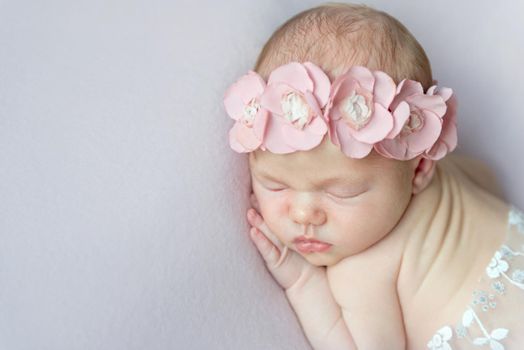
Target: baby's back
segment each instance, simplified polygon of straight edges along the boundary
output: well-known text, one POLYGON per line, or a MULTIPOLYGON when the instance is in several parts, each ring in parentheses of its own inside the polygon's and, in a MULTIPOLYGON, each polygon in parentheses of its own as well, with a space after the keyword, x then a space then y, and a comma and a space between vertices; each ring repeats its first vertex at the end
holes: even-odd
POLYGON ((416 228, 410 232, 402 232, 402 224, 399 228, 403 250, 397 285, 408 340, 408 349, 419 349, 427 346, 435 349, 447 342, 454 349, 472 348, 476 345, 493 343, 492 349, 499 349, 494 342, 499 342, 511 350, 517 344, 524 344, 524 314, 520 311, 524 301, 524 232, 517 233, 519 228, 524 231, 524 223, 518 224, 519 214, 492 192, 498 193, 491 176, 486 176, 480 167, 468 160, 460 162, 453 158, 439 163, 434 181, 423 193, 415 196, 405 216, 410 223, 403 223, 405 227, 416 228), (474 165, 477 169, 463 168, 460 164, 474 165), (503 244, 510 246, 497 253, 503 244), (514 224, 508 229, 509 218, 514 224))

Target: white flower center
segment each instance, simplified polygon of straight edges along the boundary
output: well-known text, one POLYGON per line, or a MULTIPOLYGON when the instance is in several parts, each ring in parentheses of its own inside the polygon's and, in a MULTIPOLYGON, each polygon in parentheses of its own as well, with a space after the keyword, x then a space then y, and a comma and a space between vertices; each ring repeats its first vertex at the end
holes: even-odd
POLYGON ((281 102, 282 109, 284 113, 284 117, 292 124, 296 126, 301 129, 309 122, 312 116, 312 112, 309 106, 302 96, 297 93, 293 91, 286 94, 282 97, 281 102))
POLYGON ((341 104, 340 110, 346 118, 347 121, 357 130, 365 126, 369 120, 371 116, 371 108, 367 105, 365 97, 361 95, 355 93, 355 90, 352 95, 343 100, 341 104))
POLYGON ((409 117, 402 130, 404 134, 410 134, 419 131, 423 126, 424 125, 423 120, 424 120, 422 111, 416 107, 412 107, 412 109, 409 117))
POLYGON ((249 127, 253 126, 255 117, 258 112, 260 108, 260 105, 256 99, 254 98, 244 107, 243 116, 241 122, 245 125, 249 127))

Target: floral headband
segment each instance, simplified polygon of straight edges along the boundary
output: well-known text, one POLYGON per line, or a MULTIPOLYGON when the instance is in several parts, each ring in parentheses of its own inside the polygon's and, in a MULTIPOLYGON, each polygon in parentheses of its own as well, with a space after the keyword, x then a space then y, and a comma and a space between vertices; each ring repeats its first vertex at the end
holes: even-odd
POLYGON ((456 111, 456 100, 450 88, 431 86, 424 94, 422 85, 416 81, 404 79, 397 86, 390 76, 381 71, 373 71, 361 66, 354 66, 331 82, 321 68, 310 62, 301 63, 292 62, 277 68, 271 72, 267 84, 255 71, 250 71, 229 87, 225 94, 224 105, 227 112, 236 122, 229 133, 230 147, 240 153, 250 152, 259 148, 278 154, 283 154, 313 149, 320 144, 327 133, 332 143, 338 146, 346 156, 353 158, 364 158, 374 149, 384 157, 402 160, 409 160, 421 155, 426 158, 437 160, 454 150, 457 144, 456 111))

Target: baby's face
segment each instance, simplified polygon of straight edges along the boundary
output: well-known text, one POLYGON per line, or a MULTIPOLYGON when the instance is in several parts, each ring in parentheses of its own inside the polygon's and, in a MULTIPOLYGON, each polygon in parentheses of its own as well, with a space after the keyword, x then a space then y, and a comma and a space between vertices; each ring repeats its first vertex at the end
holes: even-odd
POLYGON ((273 233, 289 248, 296 251, 312 264, 319 266, 332 266, 344 258, 363 251, 387 235, 399 221, 409 203, 412 193, 413 163, 387 159, 374 153, 363 159, 350 159, 326 138, 318 147, 310 151, 279 155, 258 150, 249 155, 253 191, 259 203, 261 213, 266 223, 273 233), (303 236, 330 244, 329 248, 324 244, 295 244, 294 239, 303 236))

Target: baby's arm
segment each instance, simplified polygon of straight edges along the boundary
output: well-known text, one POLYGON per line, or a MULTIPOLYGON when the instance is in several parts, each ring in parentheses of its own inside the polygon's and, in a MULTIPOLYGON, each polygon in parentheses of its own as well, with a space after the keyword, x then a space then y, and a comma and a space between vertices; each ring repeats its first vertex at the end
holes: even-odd
POLYGON ((308 339, 315 350, 326 349, 333 349, 334 350, 345 349, 349 350, 356 349, 352 338, 346 325, 339 305, 335 302, 327 281, 325 270, 323 267, 311 267, 322 272, 320 273, 304 273, 296 283, 285 291, 286 295, 300 322, 308 339))
POLYGON ((248 221, 254 226, 251 230, 251 237, 264 259, 269 270, 275 279, 283 289, 302 326, 304 332, 310 343, 315 350, 346 350, 356 349, 351 336, 345 324, 340 307, 336 304, 328 284, 325 267, 318 267, 310 264, 298 254, 284 247, 282 243, 273 235, 265 224, 261 216, 252 209, 248 213, 248 221))
POLYGON ((353 337, 356 346, 359 350, 406 349, 406 339, 402 314, 396 286, 398 271, 398 265, 395 258, 391 255, 391 251, 381 251, 373 247, 364 252, 347 258, 327 269, 327 275, 332 292, 337 303, 342 307, 344 319, 353 337))

